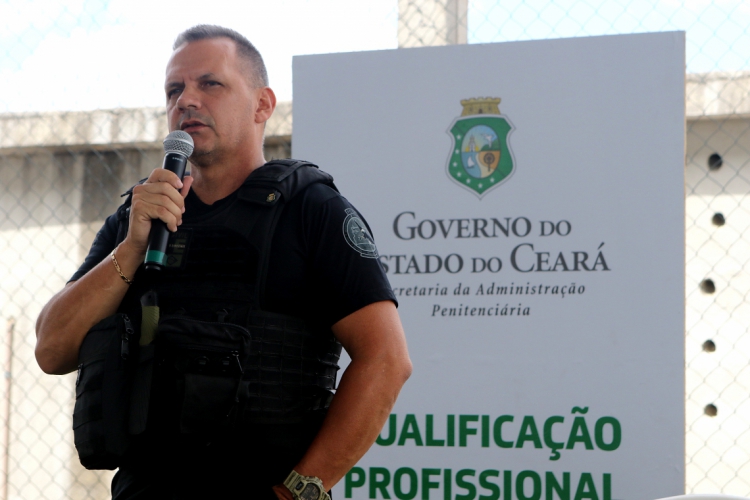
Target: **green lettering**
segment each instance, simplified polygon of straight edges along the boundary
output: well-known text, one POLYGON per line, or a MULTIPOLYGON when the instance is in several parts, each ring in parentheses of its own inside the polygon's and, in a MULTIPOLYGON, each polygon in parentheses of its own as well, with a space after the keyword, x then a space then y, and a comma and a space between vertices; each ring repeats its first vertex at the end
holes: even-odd
POLYGON ((613 451, 617 449, 621 443, 621 427, 619 421, 613 417, 603 417, 598 419, 595 425, 595 441, 598 448, 607 451, 613 451), (612 427, 612 439, 610 443, 604 443, 604 426, 608 424, 612 427))
MULTIPOLYGON (((505 471, 503 473, 504 495, 504 500, 512 500, 512 478, 511 471, 505 471)), ((512 416, 511 419, 512 421, 512 416)))
POLYGON ((489 415, 481 415, 481 447, 489 447, 490 443, 489 419, 489 415))
POLYGON ((603 476, 603 500, 612 500, 611 489, 611 474, 605 473, 603 476))
POLYGON ((543 430, 544 434, 544 443, 553 451, 549 460, 555 461, 560 458, 559 450, 564 447, 564 443, 554 441, 552 434, 552 426, 556 423, 563 423, 565 419, 561 416, 552 416, 545 421, 543 430))
POLYGON ((389 499, 391 498, 386 488, 390 483, 391 476, 388 469, 380 467, 371 467, 370 469, 369 498, 373 499, 377 498, 377 491, 379 490, 383 499, 389 499))
POLYGON ((365 483, 366 477, 364 469, 354 466, 356 467, 352 467, 345 477, 345 498, 352 498, 352 489, 362 487, 365 483))
POLYGON ((585 449, 590 450, 594 449, 586 423, 584 417, 576 417, 573 424, 566 447, 566 449, 574 449, 574 445, 579 442, 584 443, 585 449))
POLYGON ((468 422, 475 422, 479 421, 479 415, 459 415, 459 447, 466 447, 468 435, 477 435, 477 429, 468 427, 468 422))
POLYGON ((546 500, 553 500, 553 493, 556 493, 559 500, 570 500, 570 472, 563 472, 563 483, 561 486, 553 472, 546 472, 545 488, 546 490, 545 496, 546 500))
POLYGON ((516 492, 518 500, 540 500, 542 491, 541 484, 541 478, 535 471, 525 470, 518 474, 516 481, 516 492), (533 487, 531 494, 527 496, 525 489, 526 479, 531 479, 533 487))
POLYGON ((444 500, 452 500, 452 469, 444 469, 444 489, 443 487, 444 493, 444 500))
POLYGON ((418 479, 417 474, 413 469, 406 467, 398 468, 394 475, 394 479, 393 484, 395 496, 400 500, 411 500, 416 497, 418 490, 418 479), (408 476, 409 483, 409 487, 407 491, 402 490, 402 484, 404 476, 408 476))
POLYGON ((503 440, 502 435, 502 427, 503 423, 508 422, 513 422, 514 417, 510 415, 502 415, 495 420, 493 427, 493 438, 496 445, 502 448, 513 448, 513 442, 503 440))
POLYGON ((434 416, 429 413, 426 417, 426 446, 445 446, 445 441, 441 439, 439 440, 433 438, 434 432, 434 416))
POLYGON ((430 489, 437 489, 440 485, 439 481, 431 481, 430 476, 440 476, 440 469, 427 468, 429 469, 422 469, 422 500, 429 500, 430 489))
POLYGON ((455 446, 455 415, 447 415, 447 447, 451 447, 455 446))
POLYGON ((390 414, 388 420, 388 430, 389 428, 388 438, 382 438, 380 434, 376 440, 376 444, 383 446, 388 446, 392 445, 395 441, 396 437, 396 414, 390 414))
POLYGON ((592 476, 590 473, 582 473, 581 478, 576 491, 575 495, 574 500, 581 500, 585 499, 594 500, 599 500, 598 497, 592 476))
POLYGON ((542 443, 533 416, 525 416, 523 420, 516 445, 516 448, 522 448, 527 441, 533 442, 535 448, 542 448, 542 443))
POLYGON ((486 470, 480 473, 479 480, 480 486, 490 491, 490 495, 480 495, 479 498, 481 500, 498 500, 500 497, 500 489, 498 485, 493 482, 489 481, 489 477, 499 477, 499 471, 495 470, 486 470))
POLYGON ((456 475, 456 484, 458 488, 463 488, 468 492, 465 494, 457 494, 454 500, 474 500, 476 497, 476 488, 474 484, 465 480, 467 476, 475 477, 475 471, 470 469, 463 469, 458 471, 456 475))
POLYGON ((398 446, 403 446, 407 439, 413 439, 416 446, 423 446, 421 435, 419 431, 416 418, 414 414, 407 414, 404 421, 398 443, 398 446))

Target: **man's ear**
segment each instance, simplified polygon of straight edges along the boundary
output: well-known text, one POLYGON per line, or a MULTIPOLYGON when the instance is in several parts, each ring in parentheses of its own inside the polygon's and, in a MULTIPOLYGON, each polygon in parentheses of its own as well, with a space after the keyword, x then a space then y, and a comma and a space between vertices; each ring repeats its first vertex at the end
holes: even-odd
POLYGON ((276 106, 276 95, 270 87, 265 87, 259 90, 259 99, 255 114, 255 123, 265 123, 271 116, 276 106))

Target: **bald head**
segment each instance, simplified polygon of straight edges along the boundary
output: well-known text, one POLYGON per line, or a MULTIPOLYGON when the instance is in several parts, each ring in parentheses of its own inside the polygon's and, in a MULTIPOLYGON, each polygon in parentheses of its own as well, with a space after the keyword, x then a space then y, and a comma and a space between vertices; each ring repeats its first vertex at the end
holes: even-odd
POLYGON ((247 73, 250 85, 254 88, 268 87, 268 78, 266 68, 261 55, 252 43, 239 33, 231 29, 214 25, 201 24, 188 29, 179 34, 173 45, 173 51, 185 44, 200 40, 220 38, 226 38, 235 43, 237 57, 243 64, 245 73, 247 73))

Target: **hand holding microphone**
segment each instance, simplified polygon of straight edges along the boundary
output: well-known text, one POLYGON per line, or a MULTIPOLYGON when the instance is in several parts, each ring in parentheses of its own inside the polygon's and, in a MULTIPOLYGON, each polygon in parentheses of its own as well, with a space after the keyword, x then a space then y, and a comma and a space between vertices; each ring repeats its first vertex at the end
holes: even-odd
MULTIPOLYGON (((176 174, 181 182, 184 176, 188 157, 193 153, 194 143, 190 134, 180 130, 170 132, 163 142, 165 153, 163 168, 176 174)), ((158 219, 152 219, 145 261, 145 270, 160 270, 165 266, 167 244, 169 235, 169 231, 165 223, 158 219)))

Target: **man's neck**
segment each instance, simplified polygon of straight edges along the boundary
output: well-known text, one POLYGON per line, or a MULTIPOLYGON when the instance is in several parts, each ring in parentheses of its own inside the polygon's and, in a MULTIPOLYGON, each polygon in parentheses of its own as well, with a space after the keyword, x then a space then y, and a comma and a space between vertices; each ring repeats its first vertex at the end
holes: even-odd
POLYGON ((250 162, 244 165, 240 165, 214 164, 202 167, 194 164, 191 169, 191 174, 194 180, 191 188, 201 201, 207 205, 211 205, 217 201, 228 196, 238 189, 250 174, 250 173, 264 164, 265 160, 262 157, 254 162, 250 162))

